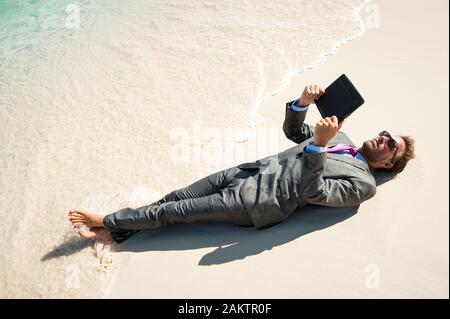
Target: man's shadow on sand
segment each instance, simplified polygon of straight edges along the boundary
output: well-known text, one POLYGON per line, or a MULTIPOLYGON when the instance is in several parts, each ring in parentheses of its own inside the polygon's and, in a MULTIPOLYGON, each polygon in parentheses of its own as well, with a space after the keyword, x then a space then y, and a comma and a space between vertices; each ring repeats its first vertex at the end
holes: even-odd
MULTIPOLYGON (((272 248, 289 242, 310 233, 324 229, 348 219, 357 213, 359 206, 348 208, 332 208, 320 206, 308 206, 297 210, 285 221, 267 229, 259 230, 252 227, 239 227, 221 224, 206 224, 174 225, 169 228, 153 231, 146 231, 137 234, 114 249, 116 251, 130 251, 135 252, 181 250, 214 247, 218 247, 201 258, 198 265, 213 265, 225 263, 255 255, 272 248)), ((376 180, 378 186, 394 178, 393 174, 377 173, 376 180)))
MULTIPOLYGON (((136 252, 182 250, 216 247, 213 251, 208 253, 200 259, 199 265, 217 265, 252 256, 286 243, 313 232, 324 229, 348 219, 357 213, 359 206, 348 208, 332 208, 320 206, 306 206, 296 211, 285 221, 267 229, 259 230, 252 227, 240 227, 222 224, 204 224, 174 225, 164 229, 144 231, 140 232, 121 244, 113 246, 111 250, 116 252, 127 251, 136 252)), ((87 247, 89 241, 80 239, 74 240, 73 239, 60 245, 42 257, 42 261, 70 254, 87 247)), ((377 173, 376 180, 378 186, 394 178, 393 174, 377 173)))
POLYGON ((321 230, 343 221, 357 213, 358 207, 336 209, 317 206, 308 206, 293 212, 288 219, 276 225, 266 229, 258 230, 252 227, 239 227, 223 224, 205 224, 175 225, 165 229, 141 232, 114 248, 113 251, 129 251, 134 252, 157 251, 182 250, 216 247, 213 251, 206 254, 199 260, 199 265, 216 265, 238 260, 261 253, 315 231, 321 230))

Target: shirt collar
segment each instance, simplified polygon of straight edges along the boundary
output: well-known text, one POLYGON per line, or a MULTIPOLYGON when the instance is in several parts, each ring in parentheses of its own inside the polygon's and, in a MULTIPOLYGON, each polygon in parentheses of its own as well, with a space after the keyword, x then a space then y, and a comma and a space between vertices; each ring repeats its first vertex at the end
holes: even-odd
POLYGON ((358 151, 354 158, 358 159, 368 164, 368 163, 364 156, 359 152, 358 151))

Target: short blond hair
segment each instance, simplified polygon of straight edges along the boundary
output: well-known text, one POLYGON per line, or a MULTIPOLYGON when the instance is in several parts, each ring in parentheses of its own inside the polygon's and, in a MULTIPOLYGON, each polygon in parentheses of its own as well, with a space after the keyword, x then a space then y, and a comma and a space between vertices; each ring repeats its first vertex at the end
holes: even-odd
POLYGON ((405 149, 401 154, 397 153, 394 158, 392 162, 394 164, 392 168, 388 169, 381 169, 387 172, 395 173, 399 173, 403 171, 407 164, 410 160, 415 158, 415 141, 411 136, 401 135, 400 136, 404 141, 405 145, 405 149))

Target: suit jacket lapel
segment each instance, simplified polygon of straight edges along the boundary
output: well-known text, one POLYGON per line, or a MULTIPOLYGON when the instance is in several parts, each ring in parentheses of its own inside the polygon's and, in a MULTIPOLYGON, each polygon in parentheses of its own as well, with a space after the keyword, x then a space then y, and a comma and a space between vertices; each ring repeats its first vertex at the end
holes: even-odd
POLYGON ((330 158, 339 161, 345 162, 352 165, 357 167, 363 170, 369 170, 369 168, 368 164, 363 161, 360 160, 349 156, 347 156, 340 154, 331 153, 327 153, 327 158, 330 158))
MULTIPOLYGON (((368 170, 370 171, 368 164, 362 161, 352 157, 334 153, 327 153, 327 157, 330 158, 340 161, 342 161, 357 167, 364 170, 368 170)), ((340 143, 347 144, 354 147, 354 143, 350 140, 346 134, 342 132, 340 132, 328 143, 327 147, 331 147, 336 145, 340 143)))

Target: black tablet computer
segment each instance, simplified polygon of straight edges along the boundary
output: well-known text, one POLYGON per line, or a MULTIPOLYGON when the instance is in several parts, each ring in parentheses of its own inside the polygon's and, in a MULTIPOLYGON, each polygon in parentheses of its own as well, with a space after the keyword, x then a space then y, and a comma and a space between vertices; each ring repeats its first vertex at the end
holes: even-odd
POLYGON ((325 89, 325 93, 318 99, 315 102, 323 118, 335 115, 338 119, 339 122, 345 119, 365 102, 363 98, 345 74, 343 74, 325 89))

